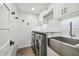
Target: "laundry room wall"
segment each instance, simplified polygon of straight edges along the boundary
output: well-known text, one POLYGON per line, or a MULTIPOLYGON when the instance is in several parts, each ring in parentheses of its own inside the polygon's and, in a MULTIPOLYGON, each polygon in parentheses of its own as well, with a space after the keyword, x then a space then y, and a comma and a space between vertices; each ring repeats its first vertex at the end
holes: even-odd
POLYGON ((32 32, 35 28, 36 30, 38 25, 39 27, 39 23, 38 16, 33 14, 29 14, 25 12, 19 12, 19 41, 20 39, 19 43, 19 47, 17 48, 30 47, 31 46, 32 32))

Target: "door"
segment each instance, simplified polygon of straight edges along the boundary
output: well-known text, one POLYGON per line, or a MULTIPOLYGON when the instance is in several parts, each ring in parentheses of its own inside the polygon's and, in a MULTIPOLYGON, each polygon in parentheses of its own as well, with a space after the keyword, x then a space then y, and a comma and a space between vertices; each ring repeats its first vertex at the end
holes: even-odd
POLYGON ((0 4, 0 55, 4 55, 2 56, 7 55, 5 56, 10 55, 11 55, 11 56, 16 54, 17 44, 16 46, 16 41, 15 38, 16 40, 16 35, 17 31, 16 28, 18 27, 14 26, 13 27, 14 23, 16 23, 14 19, 11 14, 11 10, 8 8, 7 4, 0 4), (12 43, 12 45, 9 44, 12 43), (12 22, 12 20, 13 20, 13 21, 12 22), (13 43, 14 43, 14 44, 13 45, 13 43))
POLYGON ((9 35, 9 11, 5 6, 4 4, 0 4, 0 57, 1 55, 3 56, 7 55, 5 56, 9 55, 10 42, 9 35))

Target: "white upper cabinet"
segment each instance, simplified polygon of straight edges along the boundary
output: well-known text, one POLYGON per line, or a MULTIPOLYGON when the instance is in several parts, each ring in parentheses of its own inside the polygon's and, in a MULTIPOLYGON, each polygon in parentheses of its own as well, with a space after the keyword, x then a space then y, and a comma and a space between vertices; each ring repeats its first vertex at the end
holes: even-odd
POLYGON ((69 14, 74 13, 79 11, 79 3, 68 3, 68 12, 69 14))
POLYGON ((57 4, 59 3, 55 4, 54 3, 53 9, 54 10, 53 13, 54 18, 53 16, 54 19, 61 17, 66 14, 67 14, 67 10, 68 6, 65 2, 65 4, 61 3, 57 4))
POLYGON ((54 12, 53 10, 54 16, 53 18, 55 19, 62 16, 61 12, 62 6, 61 4, 55 4, 54 8, 53 6, 54 12))
POLYGON ((66 15, 68 12, 68 4, 67 3, 63 3, 62 5, 61 12, 62 15, 66 15))
MULTIPOLYGON (((50 9, 52 8, 53 10, 53 19, 57 19, 61 18, 65 17, 63 18, 69 17, 73 14, 77 15, 75 14, 78 14, 79 8, 79 3, 54 3, 56 4, 52 4, 47 8, 50 9)), ((73 16, 74 16, 74 15, 73 15, 73 16)))

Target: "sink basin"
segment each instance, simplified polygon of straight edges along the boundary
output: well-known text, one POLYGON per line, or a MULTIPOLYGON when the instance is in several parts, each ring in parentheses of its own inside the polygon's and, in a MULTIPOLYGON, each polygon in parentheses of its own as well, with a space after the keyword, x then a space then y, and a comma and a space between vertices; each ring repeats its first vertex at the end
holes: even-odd
POLYGON ((59 36, 57 37, 52 37, 52 39, 54 39, 67 43, 73 45, 79 44, 79 40, 75 38, 70 38, 59 36))
POLYGON ((79 40, 74 38, 65 37, 59 36, 55 37, 52 37, 48 39, 48 46, 57 53, 62 56, 79 56, 79 40), (78 44, 78 45, 77 46, 77 44, 78 44))

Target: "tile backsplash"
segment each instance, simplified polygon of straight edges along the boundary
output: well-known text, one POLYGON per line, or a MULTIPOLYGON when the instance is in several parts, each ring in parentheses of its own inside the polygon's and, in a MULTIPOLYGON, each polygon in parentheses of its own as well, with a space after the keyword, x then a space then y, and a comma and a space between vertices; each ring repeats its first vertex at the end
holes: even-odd
POLYGON ((53 20, 49 21, 48 28, 49 31, 54 32, 58 32, 60 33, 55 33, 53 34, 58 34, 63 35, 70 36, 70 22, 72 22, 72 33, 74 37, 79 37, 79 16, 75 16, 70 18, 64 19, 58 22, 57 20, 55 21, 53 20))

